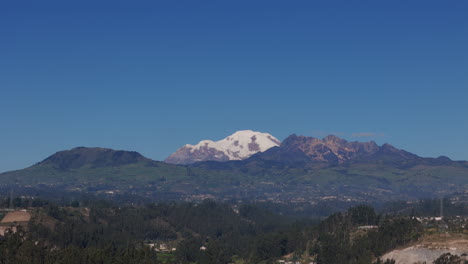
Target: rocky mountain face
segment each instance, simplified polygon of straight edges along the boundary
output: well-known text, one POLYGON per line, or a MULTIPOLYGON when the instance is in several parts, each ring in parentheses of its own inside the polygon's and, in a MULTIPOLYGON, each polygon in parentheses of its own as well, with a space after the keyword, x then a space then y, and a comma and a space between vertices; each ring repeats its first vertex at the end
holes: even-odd
POLYGON ((285 139, 281 147, 290 150, 299 150, 311 159, 315 161, 319 161, 335 163, 339 163, 362 156, 373 154, 379 151, 379 146, 374 141, 366 142, 349 142, 334 135, 330 135, 322 139, 312 137, 298 136, 294 134, 285 139))
POLYGON ((293 162, 320 162, 332 164, 340 164, 350 162, 401 162, 410 160, 423 159, 418 156, 403 150, 398 149, 389 144, 378 146, 374 141, 364 142, 349 142, 334 135, 330 135, 322 139, 312 137, 300 136, 294 134, 286 138, 279 147, 269 149, 268 151, 254 155, 251 160, 272 160, 289 163, 293 162))
POLYGON ((281 144, 279 140, 267 133, 258 132, 250 130, 244 130, 242 131, 238 131, 222 140, 218 141, 204 140, 195 145, 187 144, 179 149, 165 160, 165 162, 175 164, 190 164, 202 161, 218 161, 241 160, 245 159, 259 152, 263 152, 273 147, 278 146, 281 144))

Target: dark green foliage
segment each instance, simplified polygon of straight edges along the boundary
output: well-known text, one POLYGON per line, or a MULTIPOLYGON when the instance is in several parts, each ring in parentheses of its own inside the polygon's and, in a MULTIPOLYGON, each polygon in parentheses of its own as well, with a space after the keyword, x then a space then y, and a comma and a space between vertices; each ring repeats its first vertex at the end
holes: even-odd
POLYGON ((378 255, 382 254, 389 250, 401 245, 417 240, 420 236, 422 234, 423 228, 420 222, 413 218, 403 217, 386 217, 380 225, 378 231, 369 232, 369 236, 374 238, 373 251, 378 255))
POLYGON ((396 247, 408 243, 417 239, 422 231, 422 226, 417 220, 407 217, 387 217, 380 221, 378 228, 372 228, 367 231, 359 231, 358 225, 376 224, 379 218, 371 207, 365 206, 358 206, 349 209, 347 213, 338 213, 331 216, 320 224, 318 242, 318 246, 314 253, 318 254, 317 262, 320 264, 335 263, 340 263, 371 264, 374 257, 380 256, 385 252, 396 247))
POLYGON ((353 207, 348 210, 349 217, 350 217, 353 224, 358 225, 374 225, 378 224, 379 220, 379 219, 373 208, 369 206, 365 205, 358 205, 360 206, 353 207))
MULTIPOLYGON (((4 239, 0 240, 0 264, 9 263, 184 263, 222 264, 241 260, 245 263, 272 263, 286 255, 293 253, 296 258, 305 255, 315 256, 318 263, 323 264, 331 263, 372 264, 374 259, 386 251, 414 240, 420 233, 420 226, 418 222, 408 217, 385 217, 381 220, 371 207, 363 205, 351 208, 346 213, 336 213, 317 225, 313 222, 292 220, 275 214, 251 204, 245 204, 239 207, 238 211, 230 205, 207 200, 199 204, 183 203, 149 204, 145 206, 120 206, 107 202, 85 202, 91 207, 60 207, 48 202, 44 207, 35 209, 35 214, 26 232, 20 228, 17 233, 8 233, 4 239), (173 253, 157 253, 144 244, 149 242, 169 243, 178 249, 173 253), (366 226, 377 223, 380 227, 363 230, 358 226, 366 226)), ((392 264, 378 260, 376 264, 392 264)))
POLYGON ((25 255, 39 259, 41 263, 157 263, 156 253, 140 243, 144 241, 162 242, 177 241, 175 256, 178 263, 230 263, 234 254, 244 259, 269 260, 297 250, 304 250, 299 246, 306 244, 299 242, 306 239, 299 231, 303 224, 290 225, 288 220, 252 205, 241 206, 239 214, 229 205, 207 200, 201 204, 185 203, 151 204, 144 206, 116 206, 112 203, 95 201, 84 203, 92 206, 88 209, 77 207, 59 207, 50 203, 39 209, 30 224, 27 233, 19 232, 6 237, 2 242, 1 255, 14 261, 0 263, 13 263, 25 255), (205 252, 200 250, 200 246, 206 246, 205 252), (50 227, 52 219, 54 224, 50 227), (40 253, 42 257, 35 256, 40 253), (35 241, 40 241, 36 246, 35 241))
POLYGON ((396 262, 396 261, 392 259, 388 259, 384 261, 379 258, 380 259, 376 259, 378 260, 372 264, 395 264, 396 262))
POLYGON ((453 255, 450 253, 447 253, 443 254, 432 263, 437 264, 464 264, 468 263, 468 261, 465 261, 461 259, 458 255, 453 255))

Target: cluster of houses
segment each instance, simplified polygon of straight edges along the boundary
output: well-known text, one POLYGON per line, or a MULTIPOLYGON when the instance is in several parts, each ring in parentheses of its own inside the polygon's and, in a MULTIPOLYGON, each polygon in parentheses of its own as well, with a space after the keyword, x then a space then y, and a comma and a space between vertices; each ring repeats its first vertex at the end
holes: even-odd
MULTIPOLYGON (((165 243, 149 243, 145 244, 147 245, 152 249, 158 252, 172 252, 176 251, 176 247, 172 247, 169 245, 165 243)), ((205 246, 201 246, 200 249, 200 251, 206 251, 207 248, 205 246)))
POLYGON ((176 248, 174 247, 172 247, 165 243, 148 243, 147 245, 152 249, 158 252, 172 252, 176 251, 176 248))

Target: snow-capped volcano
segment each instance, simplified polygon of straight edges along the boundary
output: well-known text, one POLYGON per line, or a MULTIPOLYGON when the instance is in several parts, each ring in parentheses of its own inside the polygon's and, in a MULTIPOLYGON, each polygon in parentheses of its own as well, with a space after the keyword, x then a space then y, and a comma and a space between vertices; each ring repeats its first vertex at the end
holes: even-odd
POLYGON ((258 132, 250 130, 235 131, 235 133, 219 141, 204 140, 195 145, 187 144, 179 149, 165 160, 165 162, 175 164, 189 164, 201 161, 206 161, 210 160, 217 161, 240 160, 245 159, 258 152, 262 152, 272 147, 280 145, 280 141, 271 135, 267 133, 258 132))

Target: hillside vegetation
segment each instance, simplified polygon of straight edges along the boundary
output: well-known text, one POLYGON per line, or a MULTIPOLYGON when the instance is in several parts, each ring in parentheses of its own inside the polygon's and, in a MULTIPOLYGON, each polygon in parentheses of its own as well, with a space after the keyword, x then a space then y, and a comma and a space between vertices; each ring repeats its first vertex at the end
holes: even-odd
POLYGON ((26 229, 20 229, 15 233, 8 233, 0 242, 0 263, 204 263, 273 263, 281 259, 299 261, 303 263, 314 261, 321 264, 331 263, 359 263, 366 264, 379 263, 377 257, 397 247, 416 241, 424 233, 422 224, 412 217, 402 216, 379 215, 369 206, 359 206, 351 208, 346 212, 334 214, 319 223, 308 220, 299 221, 275 214, 252 204, 247 204, 237 207, 212 201, 206 201, 200 204, 186 203, 172 203, 150 204, 143 206, 117 206, 107 201, 89 201, 82 204, 74 203, 72 207, 59 207, 44 200, 42 205, 27 208, 33 217, 26 229), (176 250, 156 251, 150 248, 150 244, 158 246, 163 244, 176 250))

